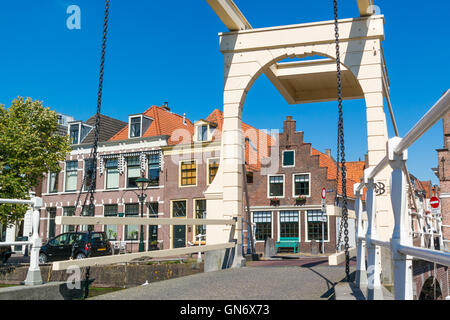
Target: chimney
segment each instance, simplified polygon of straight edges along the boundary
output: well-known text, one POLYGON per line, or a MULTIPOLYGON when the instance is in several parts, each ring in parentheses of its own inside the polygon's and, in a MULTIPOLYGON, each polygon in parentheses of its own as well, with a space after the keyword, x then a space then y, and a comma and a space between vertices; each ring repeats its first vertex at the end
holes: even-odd
POLYGON ((183 124, 186 125, 187 125, 186 120, 186 113, 183 113, 183 124))
POLYGON ((168 102, 166 102, 168 101, 164 102, 162 108, 168 111, 170 111, 170 108, 168 106, 168 102))
POLYGON ((327 155, 331 158, 332 157, 331 153, 331 149, 326 149, 325 151, 326 155, 327 155))

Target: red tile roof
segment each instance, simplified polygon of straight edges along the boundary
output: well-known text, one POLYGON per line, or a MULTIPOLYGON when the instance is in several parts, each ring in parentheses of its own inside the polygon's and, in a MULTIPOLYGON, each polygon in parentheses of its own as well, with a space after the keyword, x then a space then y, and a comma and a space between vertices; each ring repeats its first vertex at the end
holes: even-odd
MULTIPOLYGON (((275 144, 274 138, 261 130, 255 128, 243 122, 242 123, 242 127, 244 138, 246 139, 245 144, 245 161, 247 165, 246 167, 248 171, 258 171, 261 167, 261 160, 268 157, 270 152, 270 146, 275 144)), ((213 140, 220 140, 221 138, 223 123, 223 112, 217 109, 215 109, 205 120, 217 124, 217 129, 214 133, 213 140)))
MULTIPOLYGON (((173 113, 162 107, 156 106, 152 106, 143 113, 146 116, 151 117, 153 121, 142 137, 149 137, 165 135, 170 136, 168 143, 170 145, 174 145, 179 143, 187 138, 191 139, 194 132, 194 124, 188 119, 186 117, 183 123, 183 116, 173 113)), ((129 125, 127 125, 108 141, 116 141, 128 139, 128 135, 129 125)))
MULTIPOLYGON (((347 176, 347 181, 346 186, 347 192, 347 196, 352 198, 355 196, 353 192, 353 185, 356 183, 360 183, 363 176, 365 163, 362 161, 355 161, 351 162, 346 162, 347 176)), ((336 180, 336 171, 337 173, 336 163, 331 157, 311 147, 311 155, 319 155, 319 167, 327 167, 327 176, 329 180, 336 180)), ((339 175, 338 186, 338 194, 342 194, 342 186, 341 175, 339 175)))

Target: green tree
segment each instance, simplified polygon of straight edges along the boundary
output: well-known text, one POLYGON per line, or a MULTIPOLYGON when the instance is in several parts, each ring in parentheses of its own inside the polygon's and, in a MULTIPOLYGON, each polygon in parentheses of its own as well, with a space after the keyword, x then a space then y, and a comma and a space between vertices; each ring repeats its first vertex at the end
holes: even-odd
MULTIPOLYGON (((28 199, 30 189, 37 187, 44 174, 50 171, 59 173, 60 169, 59 162, 64 160, 71 148, 68 136, 62 136, 57 133, 58 122, 56 113, 43 105, 41 101, 34 101, 30 98, 19 97, 12 102, 10 109, 0 105, 0 198, 28 199)), ((0 204, 0 224, 9 225, 16 223, 22 219, 27 210, 27 206, 19 205, 0 204)))

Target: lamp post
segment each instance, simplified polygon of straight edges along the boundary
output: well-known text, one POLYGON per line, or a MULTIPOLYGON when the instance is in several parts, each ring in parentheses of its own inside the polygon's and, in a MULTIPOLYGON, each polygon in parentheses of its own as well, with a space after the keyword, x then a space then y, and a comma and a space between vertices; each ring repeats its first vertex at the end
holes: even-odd
MULTIPOLYGON (((146 196, 147 196, 144 192, 148 185, 150 181, 150 180, 144 177, 141 177, 136 180, 136 184, 142 193, 138 196, 141 206, 141 218, 143 218, 144 205, 146 196)), ((143 225, 141 224, 140 234, 139 251, 140 252, 144 252, 144 236, 143 225)))

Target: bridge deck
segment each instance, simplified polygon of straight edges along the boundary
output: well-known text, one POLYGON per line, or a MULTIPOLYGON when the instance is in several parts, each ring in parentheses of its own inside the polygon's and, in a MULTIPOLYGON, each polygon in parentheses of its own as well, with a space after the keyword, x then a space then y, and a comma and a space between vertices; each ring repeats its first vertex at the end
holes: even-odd
POLYGON ((334 286, 345 277, 345 269, 341 266, 329 266, 323 265, 323 261, 315 261, 306 264, 292 265, 293 261, 287 266, 277 266, 272 263, 264 266, 259 263, 255 266, 204 273, 154 283, 98 296, 92 299, 107 300, 111 299, 124 300, 237 300, 241 299, 256 300, 312 300, 329 299, 334 297, 334 286))

